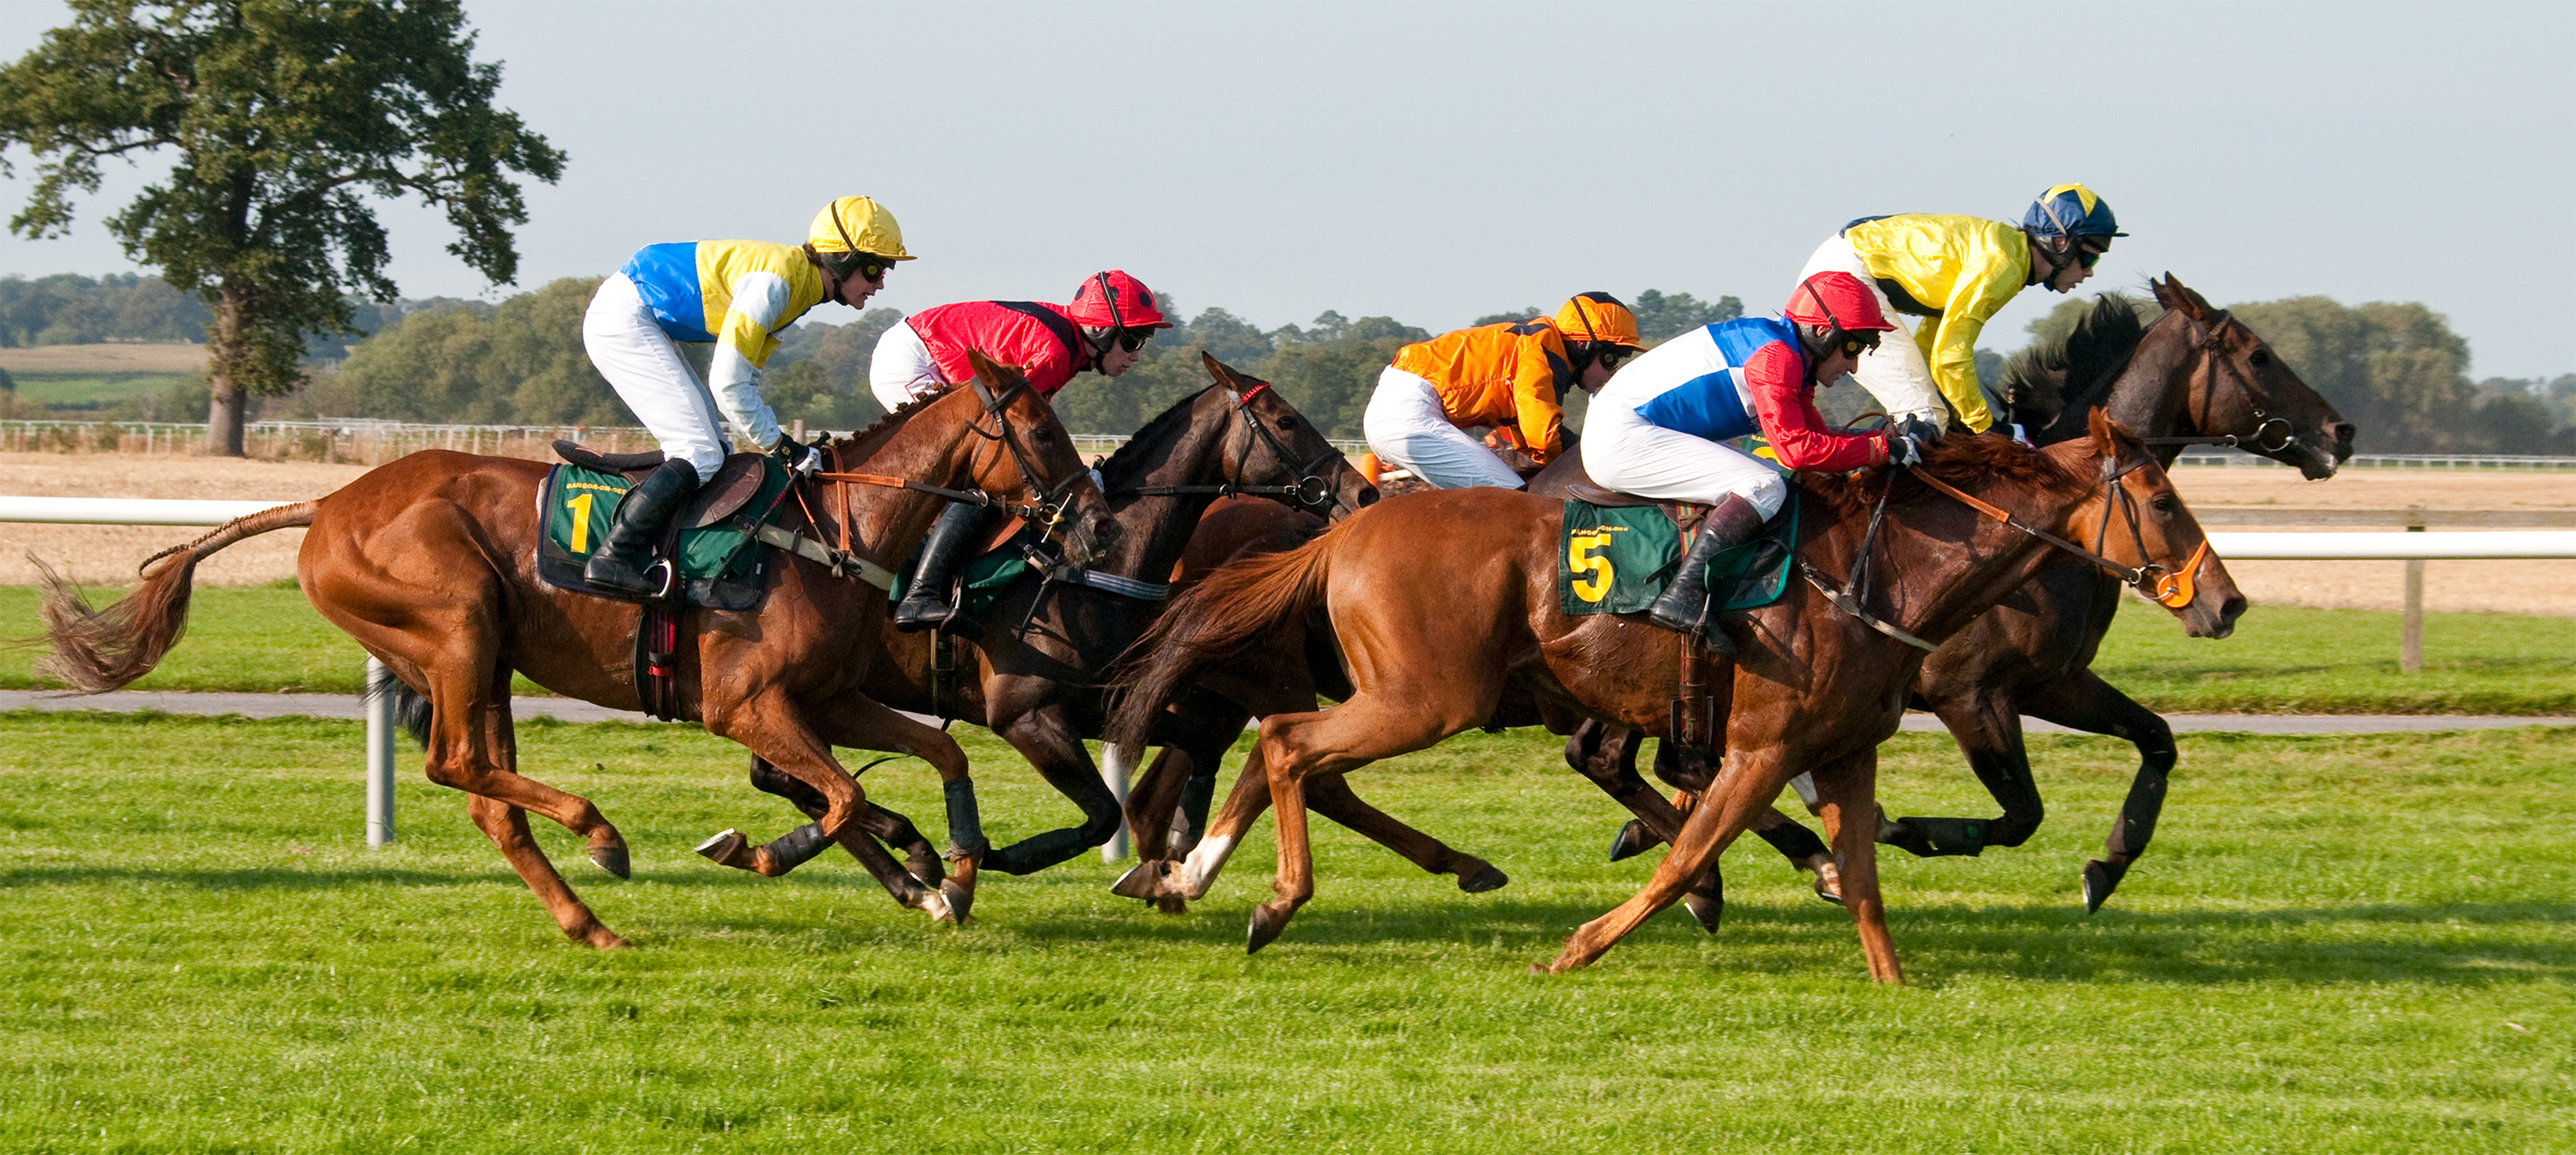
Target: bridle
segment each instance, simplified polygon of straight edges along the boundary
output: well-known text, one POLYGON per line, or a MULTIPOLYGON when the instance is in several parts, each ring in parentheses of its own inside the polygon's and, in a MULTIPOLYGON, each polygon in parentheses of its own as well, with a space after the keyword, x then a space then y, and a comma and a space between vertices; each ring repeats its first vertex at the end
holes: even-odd
POLYGON ((2186 316, 2194 331, 2193 339, 2201 353, 2201 362, 2194 374, 2200 379, 2199 397, 2201 413, 2208 413, 2218 390, 2218 368, 2223 365, 2234 380, 2237 392, 2258 421, 2254 431, 2247 435, 2228 434, 2191 437, 2157 437, 2140 439, 2148 446, 2212 445, 2239 448, 2271 458, 2286 453, 2301 443, 2293 423, 2273 413, 2279 404, 2225 354, 2221 326, 2236 323, 2225 310, 2220 310, 2208 321, 2186 316))
POLYGON ((1221 497, 1240 495, 1290 498, 1297 506, 1319 512, 1328 503, 1337 508, 1349 506, 1321 475, 1327 464, 1343 455, 1331 448, 1303 466, 1296 465, 1286 445, 1251 411, 1251 400, 1270 386, 1267 382, 1258 382, 1238 395, 1228 389, 1228 398, 1253 437, 1245 443, 1231 474, 1238 479, 1246 474, 1254 440, 1266 447, 1274 463, 1284 472, 1300 479, 1293 485, 1244 485, 1234 481, 1212 484, 1138 486, 1117 492, 1142 496, 1215 495, 1221 497))
MULTIPOLYGON (((2088 561, 2146 597, 2174 610, 2184 607, 2196 597, 2194 574, 2211 549, 2205 535, 2189 558, 2175 568, 2151 560, 2137 567, 2125 566, 2102 553, 2111 519, 2106 509, 2092 550, 2019 520, 2008 511, 1973 496, 1917 468, 1914 477, 1986 516, 2059 550, 2088 561)), ((1804 576, 1838 608, 1880 632, 1930 653, 1938 646, 1870 614, 1865 608, 1873 544, 1882 524, 1894 476, 1890 470, 1859 549, 1851 580, 1838 590, 1828 582, 1819 568, 1802 558, 1797 560, 1804 576)), ((2106 505, 2116 502, 2140 558, 2148 554, 2136 501, 2119 481, 2145 463, 2143 458, 2123 466, 2115 456, 2101 459, 2106 505)))
MULTIPOLYGON (((1009 402, 1029 387, 1023 380, 997 393, 987 388, 981 378, 970 378, 967 383, 973 388, 983 408, 982 415, 993 418, 995 429, 989 432, 983 428, 980 417, 969 419, 965 427, 976 435, 995 442, 1011 455, 1027 491, 1041 496, 1035 503, 1009 503, 979 490, 957 490, 905 478, 863 473, 821 472, 814 474, 815 479, 850 484, 872 484, 933 494, 955 502, 1008 511, 1053 536, 1057 533, 1072 503, 1071 488, 1089 475, 1079 468, 1051 486, 1045 482, 1004 411, 1009 402)), ((969 475, 981 472, 980 466, 970 457, 969 475)))

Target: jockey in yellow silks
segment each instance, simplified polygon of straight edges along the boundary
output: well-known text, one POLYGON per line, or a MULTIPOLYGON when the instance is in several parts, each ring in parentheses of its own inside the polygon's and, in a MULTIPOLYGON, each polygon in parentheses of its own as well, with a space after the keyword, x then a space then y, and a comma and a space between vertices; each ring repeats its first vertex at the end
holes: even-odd
POLYGON ((647 246, 602 282, 584 316, 582 341, 592 363, 660 444, 666 460, 623 497, 611 527, 586 565, 583 578, 594 586, 644 597, 667 591, 672 575, 648 572, 652 540, 665 520, 721 465, 728 452, 727 425, 753 449, 779 453, 801 472, 813 472, 821 457, 786 436, 756 387, 762 368, 780 343, 775 334, 827 299, 857 308, 876 292, 894 262, 910 259, 893 215, 866 197, 836 199, 816 216, 803 246, 741 240, 711 240, 647 246), (678 348, 681 343, 713 343, 710 373, 703 381, 678 348))
POLYGON ((1965 216, 1916 214, 1861 218, 1848 224, 1813 253, 1800 278, 1827 271, 1849 272, 1874 289, 1885 312, 1913 317, 1912 341, 1888 341, 1863 358, 1853 375, 1894 419, 1913 415, 1947 428, 1953 420, 1979 433, 1993 425, 2000 400, 1981 386, 1975 367, 1975 344, 1986 322, 2025 287, 2039 283, 2065 294, 2087 279, 2114 236, 2123 236, 2107 203, 2080 183, 2055 186, 2036 199, 2020 225, 1965 216))

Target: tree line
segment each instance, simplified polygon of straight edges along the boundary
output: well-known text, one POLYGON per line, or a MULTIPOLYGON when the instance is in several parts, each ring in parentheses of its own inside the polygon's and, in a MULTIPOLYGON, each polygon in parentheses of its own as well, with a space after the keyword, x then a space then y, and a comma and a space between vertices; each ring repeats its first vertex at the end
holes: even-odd
MULTIPOLYGON (((449 299, 352 302, 353 334, 308 345, 305 384, 261 407, 266 416, 349 417, 484 424, 626 425, 634 421, 580 349, 580 317, 598 280, 571 277, 495 303, 449 299)), ((2470 379, 2468 343, 2422 303, 2346 304, 2311 296, 2231 306, 2306 381, 2359 426, 2365 451, 2576 455, 2576 372, 2547 379, 2470 379)), ((1431 337, 1429 330, 1380 315, 1353 319, 1329 310, 1309 323, 1265 328, 1213 306, 1158 336, 1135 369, 1115 380, 1083 374, 1054 399, 1067 425, 1080 432, 1124 433, 1207 383, 1199 351, 1269 381, 1331 436, 1354 438, 1378 372, 1403 344, 1431 337)), ((202 302, 149 275, 0 277, 0 347, 109 341, 201 340, 211 314, 202 302)), ((881 307, 840 325, 809 320, 789 328, 763 379, 763 391, 783 420, 816 429, 858 429, 883 415, 865 384, 875 340, 903 314, 881 307)), ((1648 289, 1629 299, 1649 342, 1742 314, 1741 301, 1648 289)), ((2090 302, 2070 299, 2028 327, 2033 342, 2061 339, 2090 302)), ((193 404, 163 400, 161 414, 203 418, 201 385, 193 404)), ((1532 305, 1479 317, 1476 325, 1550 314, 1532 305)), ((2003 357, 1988 353, 1980 369, 1990 373, 2003 357)), ((1183 316, 1168 296, 1166 314, 1183 316)))

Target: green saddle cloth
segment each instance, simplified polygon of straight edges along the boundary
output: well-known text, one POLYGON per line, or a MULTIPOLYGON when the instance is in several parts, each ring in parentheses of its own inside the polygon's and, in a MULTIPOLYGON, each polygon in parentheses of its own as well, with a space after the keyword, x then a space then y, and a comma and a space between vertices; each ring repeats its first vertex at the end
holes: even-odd
MULTIPOLYGON (((1025 526, 1021 531, 991 550, 968 561, 960 570, 960 579, 964 585, 962 608, 971 616, 981 618, 1013 582, 1032 569, 1022 548, 1042 540, 1039 531, 1034 526, 1025 526)), ((916 573, 921 551, 918 547, 902 568, 893 589, 889 591, 890 600, 900 603, 916 573)))
MULTIPOLYGON (((1559 559, 1560 611, 1568 615, 1645 612, 1669 584, 1683 554, 1678 527, 1657 507, 1603 507, 1569 498, 1564 503, 1559 559)), ((1709 564, 1708 587, 1723 594, 1722 610, 1755 609, 1778 599, 1787 587, 1789 544, 1796 537, 1797 503, 1793 498, 1783 516, 1775 516, 1755 538, 1718 554, 1709 564)))
MULTIPOLYGON (((747 609, 759 601, 769 549, 750 540, 754 517, 773 509, 788 480, 783 468, 774 461, 765 462, 761 486, 739 513, 706 526, 682 530, 678 536, 678 566, 684 599, 690 604, 725 609, 747 609)), ((617 506, 632 484, 623 476, 560 463, 552 468, 543 491, 544 531, 539 544, 539 573, 548 585, 583 592, 595 592, 580 575, 612 523, 617 506)))

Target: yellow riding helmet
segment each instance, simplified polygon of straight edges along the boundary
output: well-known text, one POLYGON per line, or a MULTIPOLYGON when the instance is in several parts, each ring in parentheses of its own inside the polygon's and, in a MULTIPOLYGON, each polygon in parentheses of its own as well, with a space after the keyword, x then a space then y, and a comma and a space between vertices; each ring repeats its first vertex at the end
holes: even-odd
POLYGON ((890 212, 867 197, 847 196, 836 199, 819 212, 809 229, 809 243, 817 254, 863 253, 894 261, 916 259, 905 251, 899 224, 890 212))
POLYGON ((1553 325, 1570 341, 1609 343, 1633 349, 1643 349, 1638 325, 1632 311, 1615 297, 1603 292, 1585 292, 1571 298, 1555 315, 1553 325))

